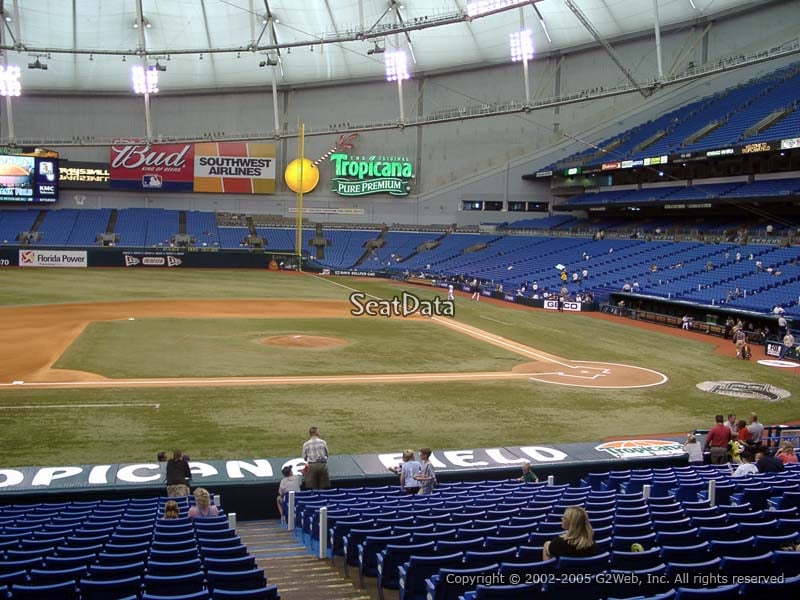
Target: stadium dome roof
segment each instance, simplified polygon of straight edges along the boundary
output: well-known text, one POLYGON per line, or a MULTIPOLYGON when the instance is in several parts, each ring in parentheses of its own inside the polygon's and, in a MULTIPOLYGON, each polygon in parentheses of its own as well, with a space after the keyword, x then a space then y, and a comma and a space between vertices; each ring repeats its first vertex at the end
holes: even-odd
MULTIPOLYGON (((7 64, 21 67, 23 87, 28 90, 94 90, 123 91, 131 89, 131 65, 141 64, 143 53, 149 65, 159 64, 159 86, 162 92, 271 85, 273 66, 278 86, 384 78, 384 52, 400 48, 409 52, 409 67, 412 73, 431 73, 456 68, 509 62, 509 34, 522 28, 531 28, 537 54, 598 43, 590 28, 602 39, 654 30, 654 4, 649 0, 71 0, 0 0, 4 20, 2 38, 7 64), (577 13, 581 13, 589 24, 588 28, 577 13)), ((693 22, 729 11, 765 4, 764 0, 658 0, 661 27, 693 22)))

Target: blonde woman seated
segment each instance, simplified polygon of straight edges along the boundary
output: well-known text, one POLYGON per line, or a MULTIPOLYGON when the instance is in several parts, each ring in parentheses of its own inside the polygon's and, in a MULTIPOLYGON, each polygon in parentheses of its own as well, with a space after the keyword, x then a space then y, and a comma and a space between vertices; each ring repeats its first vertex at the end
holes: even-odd
POLYGON ((180 518, 180 510, 177 502, 173 500, 170 500, 165 503, 163 519, 176 519, 180 518))
POLYGON ((566 557, 590 557, 599 553, 599 549, 593 539, 594 533, 586 511, 581 507, 568 507, 565 511, 561 521, 565 532, 544 544, 543 549, 543 559, 547 560, 551 558, 566 557))
POLYGON ((215 505, 211 505, 209 492, 203 488, 197 488, 194 493, 196 504, 189 509, 188 514, 189 518, 204 517, 214 517, 219 515, 218 509, 215 505))

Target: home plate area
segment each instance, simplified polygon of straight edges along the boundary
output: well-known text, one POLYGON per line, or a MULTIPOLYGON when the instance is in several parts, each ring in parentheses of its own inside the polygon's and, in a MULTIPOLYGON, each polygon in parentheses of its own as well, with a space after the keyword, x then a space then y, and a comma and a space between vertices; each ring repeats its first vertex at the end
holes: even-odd
POLYGON ((531 374, 528 381, 579 387, 586 387, 616 389, 650 387, 665 383, 668 379, 664 374, 650 369, 623 364, 588 361, 566 361, 559 363, 528 363, 515 369, 531 374))

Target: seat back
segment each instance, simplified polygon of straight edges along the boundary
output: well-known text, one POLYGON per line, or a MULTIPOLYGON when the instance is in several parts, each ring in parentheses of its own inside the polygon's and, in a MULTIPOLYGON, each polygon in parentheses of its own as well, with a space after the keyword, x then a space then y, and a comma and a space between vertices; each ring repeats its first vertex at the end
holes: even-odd
POLYGON ((425 595, 425 580, 437 573, 442 569, 459 569, 463 564, 463 553, 457 552, 452 554, 437 556, 422 556, 412 555, 404 566, 405 576, 403 581, 404 597, 412 598, 416 595, 425 595))
POLYGON ((208 570, 206 574, 209 589, 213 592, 218 588, 226 590, 242 590, 262 588, 266 586, 266 580, 263 569, 256 568, 238 571, 220 571, 208 570))
POLYGON ((104 580, 94 579, 82 579, 79 584, 82 600, 106 600, 109 598, 126 598, 130 596, 137 596, 141 590, 142 578, 138 576, 125 578, 104 580))

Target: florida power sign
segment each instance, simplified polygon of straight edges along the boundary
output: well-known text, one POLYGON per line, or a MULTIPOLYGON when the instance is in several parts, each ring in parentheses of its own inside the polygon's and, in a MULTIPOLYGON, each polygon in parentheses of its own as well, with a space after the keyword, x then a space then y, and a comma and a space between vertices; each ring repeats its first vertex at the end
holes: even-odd
POLYGON ((414 178, 413 166, 407 157, 378 156, 353 156, 343 153, 335 153, 330 156, 330 160, 334 168, 334 175, 332 179, 332 192, 342 196, 361 196, 380 193, 386 193, 396 196, 407 196, 410 190, 410 180, 414 178))

